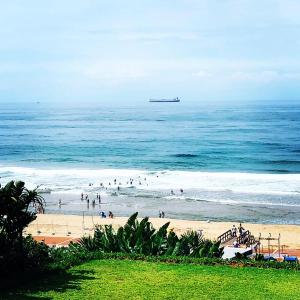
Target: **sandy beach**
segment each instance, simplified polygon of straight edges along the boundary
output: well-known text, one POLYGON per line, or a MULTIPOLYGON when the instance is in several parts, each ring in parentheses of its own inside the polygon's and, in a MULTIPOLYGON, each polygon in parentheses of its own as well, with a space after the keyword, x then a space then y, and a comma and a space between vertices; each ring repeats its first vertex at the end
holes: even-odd
MULTIPOLYGON (((86 235, 92 234, 95 225, 99 225, 112 224, 115 229, 125 224, 128 218, 126 217, 116 217, 113 219, 96 217, 94 216, 86 216, 84 217, 76 215, 48 214, 40 214, 26 229, 25 233, 35 236, 49 236, 64 237, 68 236, 73 238, 77 238, 86 235)), ((174 230, 177 234, 181 234, 189 230, 203 230, 204 237, 211 239, 217 239, 217 237, 233 226, 234 222, 219 222, 193 221, 189 220, 150 218, 150 220, 155 228, 159 227, 165 223, 170 222, 169 228, 174 230)), ((290 249, 300 249, 300 225, 258 224, 243 223, 243 227, 248 230, 257 238, 261 235, 263 237, 268 237, 270 233, 272 237, 277 238, 280 233, 281 237, 281 245, 285 245, 290 249)), ((272 241, 271 244, 275 246, 277 245, 277 241, 272 241)), ((267 245, 266 241, 262 244, 267 245)))

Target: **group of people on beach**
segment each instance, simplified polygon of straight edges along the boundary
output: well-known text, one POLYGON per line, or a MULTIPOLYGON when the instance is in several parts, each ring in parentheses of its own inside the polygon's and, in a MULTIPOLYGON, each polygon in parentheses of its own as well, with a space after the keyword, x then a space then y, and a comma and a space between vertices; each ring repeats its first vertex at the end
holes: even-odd
POLYGON ((160 218, 165 218, 165 212, 164 211, 160 211, 159 209, 159 215, 158 213, 159 217, 160 218))
MULTIPOLYGON (((107 217, 104 211, 101 211, 100 214, 101 218, 106 218, 107 217)), ((114 219, 114 214, 110 211, 109 210, 108 217, 112 219, 113 217, 114 219)))
MULTIPOLYGON (((142 180, 141 176, 138 176, 138 179, 131 178, 131 177, 126 181, 126 185, 134 186, 134 182, 137 182, 138 185, 143 185, 143 181, 148 187, 147 179, 145 176, 142 180)), ((122 182, 118 182, 116 178, 113 180, 113 184, 112 182, 108 182, 108 186, 105 186, 103 182, 100 182, 100 186, 101 188, 105 188, 106 190, 112 186, 117 186, 117 188, 119 191, 122 185, 122 182)), ((89 186, 93 186, 92 182, 91 184, 90 182, 89 186)))
MULTIPOLYGON (((231 236, 234 237, 238 237, 238 233, 240 238, 241 236, 242 240, 242 243, 245 243, 245 240, 242 238, 247 238, 245 237, 246 231, 244 227, 243 227, 241 223, 240 223, 238 227, 238 228, 234 225, 232 226, 231 231, 231 236)), ((240 245, 237 241, 236 239, 233 244, 234 247, 236 248, 240 247, 240 245)))
MULTIPOLYGON (((147 177, 142 178, 141 176, 137 176, 139 177, 135 179, 131 177, 126 181, 126 185, 129 186, 133 187, 135 183, 137 185, 142 185, 147 184, 148 187, 147 177)), ((112 187, 115 186, 119 192, 121 190, 122 182, 118 181, 115 177, 111 183, 110 180, 106 186, 102 181, 99 185, 101 189, 107 189, 112 187)), ((100 193, 96 193, 96 199, 92 199, 92 206, 95 207, 97 201, 100 206, 102 198, 101 197, 100 193)), ((81 195, 81 201, 86 201, 87 205, 88 209, 89 208, 90 198, 89 200, 89 195, 82 192, 81 195)), ((159 215, 158 213, 159 218, 165 218, 165 212, 163 211, 159 211, 159 215)), ((99 213, 102 218, 106 218, 106 213, 102 211, 99 213)), ((108 216, 109 218, 113 218, 113 213, 109 210, 108 216)), ((178 193, 175 193, 173 189, 171 189, 170 193, 171 195, 175 195, 178 193)), ((181 187, 178 192, 182 195, 184 191, 181 187)), ((94 184, 90 182, 88 186, 93 188, 94 184)), ((61 206, 61 203, 59 203, 59 206, 61 206)), ((156 177, 159 178, 158 174, 156 177)), ((113 193, 116 194, 117 196, 117 193, 113 193)))
MULTIPOLYGON (((96 198, 95 200, 94 198, 92 201, 93 208, 96 204, 96 200, 97 199, 98 200, 98 204, 101 204, 101 195, 97 193, 96 198)), ((81 193, 81 201, 86 200, 87 204, 89 204, 89 200, 90 202, 88 194, 85 195, 85 197, 83 193, 81 193)))
MULTIPOLYGON (((173 189, 172 188, 170 193, 172 196, 176 194, 175 193, 173 189)), ((182 188, 179 190, 181 195, 183 194, 183 189, 182 188)))
MULTIPOLYGON (((134 184, 138 185, 142 185, 146 184, 148 186, 147 178, 145 177, 143 178, 140 176, 139 175, 137 179, 135 179, 131 177, 126 181, 126 185, 132 187, 134 187, 134 184)), ((117 178, 114 178, 112 183, 109 181, 106 187, 103 182, 100 182, 100 188, 104 189, 104 187, 107 191, 107 189, 112 187, 113 186, 117 186, 117 190, 120 191, 122 184, 123 186, 122 182, 117 180, 117 178)), ((171 189, 170 194, 172 195, 176 195, 173 189, 171 189)), ((184 189, 180 188, 179 191, 181 195, 182 195, 184 191, 182 190, 184 189)), ((94 185, 93 183, 89 183, 89 187, 95 186, 94 185)), ((159 176, 157 175, 156 177, 158 178, 159 176)))

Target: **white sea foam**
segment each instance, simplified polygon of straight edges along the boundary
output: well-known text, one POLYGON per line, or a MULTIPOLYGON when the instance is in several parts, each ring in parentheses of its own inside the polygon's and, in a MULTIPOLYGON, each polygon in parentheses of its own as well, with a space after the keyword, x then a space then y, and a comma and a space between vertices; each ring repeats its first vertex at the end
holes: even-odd
POLYGON ((300 203, 298 204, 285 203, 284 201, 279 202, 263 201, 255 201, 247 199, 243 200, 234 200, 230 199, 208 198, 190 197, 178 196, 173 196, 172 195, 163 197, 164 199, 175 200, 180 200, 184 201, 185 200, 196 201, 215 202, 213 203, 229 204, 236 205, 234 204, 245 205, 256 205, 271 206, 275 206, 284 207, 282 206, 289 207, 300 207, 300 203))
POLYGON ((182 171, 152 171, 129 169, 80 169, 76 168, 58 169, 33 168, 10 166, 0 166, 0 181, 2 185, 11 180, 23 180, 30 189, 40 185, 45 188, 49 188, 53 191, 77 193, 83 191, 96 190, 102 182, 106 187, 111 182, 111 187, 115 187, 114 183, 114 179, 123 186, 130 186, 130 179, 134 179, 133 184, 138 190, 142 189, 150 191, 167 191, 172 189, 178 193, 179 189, 194 191, 195 194, 211 191, 219 192, 223 194, 237 193, 273 195, 292 196, 300 196, 300 174, 265 174, 243 173, 200 172, 182 171), (90 182, 94 186, 89 186, 90 182))

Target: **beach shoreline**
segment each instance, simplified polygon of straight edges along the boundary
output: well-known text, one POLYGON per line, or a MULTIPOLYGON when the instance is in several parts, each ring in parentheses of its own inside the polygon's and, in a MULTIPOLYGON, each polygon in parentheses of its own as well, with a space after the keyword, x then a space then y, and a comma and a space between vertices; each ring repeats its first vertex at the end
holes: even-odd
MULTIPOLYGON (((102 218, 98 216, 86 216, 59 214, 38 214, 36 220, 29 224, 24 233, 34 236, 38 236, 51 237, 49 236, 62 237, 79 238, 86 235, 92 235, 96 225, 112 225, 114 229, 124 225, 129 217, 102 218)), ((202 230, 204 237, 209 239, 216 240, 219 235, 232 228, 232 224, 239 225, 235 222, 214 222, 191 220, 186 220, 163 218, 149 218, 155 228, 157 228, 170 221, 169 229, 173 229, 176 233, 180 235, 189 230, 202 230)), ((277 239, 280 233, 280 244, 292 249, 300 249, 300 225, 264 224, 242 223, 243 227, 248 230, 258 239, 259 235, 265 238, 270 236, 277 239)), ((271 245, 276 248, 277 246, 277 241, 271 241, 271 245)), ((262 242, 266 245, 266 241, 262 242)))

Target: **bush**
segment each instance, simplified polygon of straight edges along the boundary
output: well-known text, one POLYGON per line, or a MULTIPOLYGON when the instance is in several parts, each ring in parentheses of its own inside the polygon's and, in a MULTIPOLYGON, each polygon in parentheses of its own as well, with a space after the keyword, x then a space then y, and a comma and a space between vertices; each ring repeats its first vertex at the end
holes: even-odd
POLYGON ((115 232, 111 225, 97 226, 93 237, 84 237, 80 239, 79 243, 82 248, 88 251, 101 251, 105 253, 113 253, 117 252, 141 254, 146 255, 155 255, 159 256, 164 255, 202 257, 221 257, 223 253, 223 249, 219 247, 220 243, 204 239, 202 234, 195 231, 189 231, 179 237, 172 231, 168 232, 169 223, 165 224, 156 231, 147 216, 140 223, 137 219, 138 213, 135 213, 130 217, 125 225, 116 231, 115 232))

